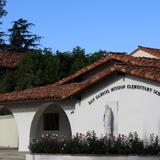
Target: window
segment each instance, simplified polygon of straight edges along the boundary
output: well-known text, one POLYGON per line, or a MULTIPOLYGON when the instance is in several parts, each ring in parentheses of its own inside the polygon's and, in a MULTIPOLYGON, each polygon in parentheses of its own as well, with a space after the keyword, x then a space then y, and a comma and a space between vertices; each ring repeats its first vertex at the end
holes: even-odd
POLYGON ((44 114, 44 130, 59 130, 59 114, 57 113, 48 113, 44 114))

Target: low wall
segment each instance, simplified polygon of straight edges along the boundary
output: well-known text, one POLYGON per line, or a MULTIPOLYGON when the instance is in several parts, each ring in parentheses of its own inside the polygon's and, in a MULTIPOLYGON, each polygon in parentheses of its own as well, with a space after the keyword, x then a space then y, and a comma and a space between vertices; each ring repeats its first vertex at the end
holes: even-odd
POLYGON ((160 160, 160 156, 80 156, 64 155, 48 155, 36 154, 34 155, 30 154, 26 154, 26 160, 160 160))

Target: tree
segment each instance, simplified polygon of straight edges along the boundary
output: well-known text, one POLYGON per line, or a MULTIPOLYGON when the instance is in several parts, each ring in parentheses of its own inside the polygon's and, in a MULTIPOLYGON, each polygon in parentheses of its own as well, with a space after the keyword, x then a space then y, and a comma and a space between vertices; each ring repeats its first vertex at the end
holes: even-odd
POLYGON ((52 83, 58 80, 57 79, 56 74, 57 76, 57 64, 56 59, 52 54, 52 53, 46 50, 43 53, 40 49, 39 51, 30 51, 24 54, 24 55, 21 62, 20 63, 17 68, 15 76, 16 80, 16 85, 15 89, 18 90, 40 86, 41 86, 52 83))
POLYGON ((70 73, 72 64, 73 63, 73 59, 71 53, 72 52, 64 52, 56 51, 55 58, 56 58, 57 66, 57 78, 58 80, 63 78, 65 77, 70 73))
POLYGON ((6 0, 0 0, 0 18, 1 18, 7 14, 7 12, 4 8, 6 4, 6 0))
POLYGON ((91 64, 100 59, 108 55, 109 53, 106 51, 100 50, 97 52, 95 52, 88 57, 88 64, 91 64))
POLYGON ((87 65, 87 57, 85 53, 85 50, 78 46, 74 48, 73 49, 72 53, 73 63, 72 64, 70 73, 76 72, 77 71, 81 69, 87 65))
MULTIPOLYGON (((0 0, 0 18, 1 18, 7 14, 7 12, 4 8, 6 4, 6 0, 0 0)), ((0 45, 4 44, 4 38, 3 38, 5 34, 3 33, 5 32, 0 31, 0 45)), ((2 25, 2 23, 0 20, 0 25, 2 25)), ((1 46, 1 48, 2 48, 2 47, 1 46)))
POLYGON ((30 29, 33 25, 34 27, 34 24, 28 22, 28 21, 21 18, 21 19, 12 22, 13 24, 12 28, 8 30, 10 34, 9 35, 9 40, 11 47, 11 49, 9 50, 21 52, 29 51, 27 50, 32 49, 38 46, 40 44, 36 43, 39 42, 41 37, 34 34, 33 35, 31 31, 30 33, 30 29))
POLYGON ((48 49, 44 49, 43 51, 39 50, 40 51, 31 51, 24 53, 23 59, 22 60, 18 66, 15 74, 16 80, 16 85, 15 89, 18 90, 35 87, 53 83, 74 72, 78 70, 87 65, 87 61, 85 55, 84 49, 79 48, 81 47, 77 47, 73 49, 73 52, 62 52, 58 51, 54 54, 52 54, 52 51, 48 49))
MULTIPOLYGON (((4 72, 0 77, 0 93, 10 92, 14 90, 15 86, 15 75, 14 71, 8 71, 10 70, 6 71, 6 68, 4 72)), ((0 68, 0 70, 4 70, 4 68, 0 68)))
POLYGON ((2 45, 2 47, 0 47, 0 49, 3 48, 4 43, 4 39, 5 33, 1 31, 0 32, 0 45, 2 45))

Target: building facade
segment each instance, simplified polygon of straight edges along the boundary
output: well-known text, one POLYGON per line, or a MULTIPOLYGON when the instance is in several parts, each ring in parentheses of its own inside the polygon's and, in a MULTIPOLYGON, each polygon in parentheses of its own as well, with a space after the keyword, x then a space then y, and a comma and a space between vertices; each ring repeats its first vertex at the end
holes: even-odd
POLYGON ((98 137, 99 136, 110 134, 114 135, 121 134, 126 134, 136 131, 143 139, 153 133, 160 136, 160 65, 160 59, 137 57, 116 53, 114 53, 106 57, 61 80, 56 83, 41 87, 15 92, 0 94, 0 104, 1 108, 6 107, 12 112, 16 122, 18 137, 18 141, 17 146, 20 151, 28 151, 29 143, 34 139, 39 137, 45 133, 55 133, 59 135, 69 136, 69 137, 78 133, 85 133, 88 131, 95 131, 98 137))

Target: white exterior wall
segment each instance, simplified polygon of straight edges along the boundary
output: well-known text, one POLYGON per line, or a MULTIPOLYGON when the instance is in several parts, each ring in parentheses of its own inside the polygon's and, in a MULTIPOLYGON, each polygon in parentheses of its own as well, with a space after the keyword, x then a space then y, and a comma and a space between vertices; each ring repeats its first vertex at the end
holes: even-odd
POLYGON ((137 57, 142 57, 153 58, 157 58, 159 57, 153 56, 153 55, 141 50, 140 50, 136 51, 136 52, 132 54, 132 56, 137 57))
MULTIPOLYGON (((37 129, 37 125, 39 120, 41 121, 39 116, 42 114, 40 114, 37 116, 39 117, 35 116, 38 112, 43 113, 48 106, 53 105, 53 108, 55 103, 53 102, 45 102, 43 103, 28 103, 12 104, 8 106, 7 106, 12 112, 15 118, 17 126, 19 141, 19 143, 18 147, 19 151, 29 151, 28 147, 30 143, 30 142, 33 138, 37 138, 35 136, 37 129)), ((70 123, 71 127, 71 131, 73 127, 72 123, 73 115, 72 113, 75 107, 74 106, 73 101, 72 103, 64 102, 60 102, 63 103, 62 109, 64 109, 64 111, 69 119, 68 119, 70 123)), ((41 130, 42 126, 40 124, 38 127, 38 130, 41 130)), ((65 127, 65 123, 61 122, 63 126, 64 127, 65 127)), ((65 131, 65 128, 64 129, 65 131)))
POLYGON ((30 150, 28 148, 30 141, 30 130, 32 121, 35 114, 38 109, 37 105, 33 104, 16 104, 18 105, 13 105, 9 107, 13 114, 15 118, 17 126, 19 139, 19 148, 18 146, 19 151, 26 151, 30 150))
POLYGON ((0 147, 6 147, 17 148, 18 146, 18 136, 16 122, 14 116, 10 115, 6 115, 4 116, 0 116, 0 147))
MULTIPOLYGON (((40 117, 41 113, 43 113, 48 106, 53 105, 57 105, 61 107, 64 111, 68 118, 70 124, 72 135, 74 135, 78 132, 79 133, 85 133, 88 131, 95 131, 98 136, 104 135, 104 125, 103 120, 105 108, 103 107, 107 104, 111 107, 113 111, 116 115, 114 121, 115 125, 114 127, 115 133, 119 133, 126 134, 137 131, 141 137, 146 137, 151 133, 160 134, 160 95, 154 94, 154 89, 160 94, 160 86, 159 82, 152 81, 140 78, 129 76, 120 76, 116 75, 106 79, 105 81, 97 83, 97 84, 84 92, 82 94, 81 100, 72 100, 74 99, 58 102, 59 103, 49 102, 39 103, 17 104, 13 104, 10 106, 8 106, 11 110, 16 120, 18 130, 19 140, 19 151, 28 151, 28 147, 31 139, 35 138, 36 131, 38 122, 41 122, 40 117), (153 89, 151 92, 146 91, 137 89, 130 89, 126 88, 110 92, 113 87, 124 85, 133 85, 131 84, 145 86, 153 89), (109 90, 110 93, 104 95, 98 98, 95 97, 105 90, 109 90)), ((37 129, 41 130, 42 126, 40 124, 37 129)), ((64 121, 63 127, 65 127, 65 123, 64 121)))
POLYGON ((134 89, 130 89, 126 88, 111 92, 97 99, 95 97, 105 90, 109 89, 109 90, 113 87, 123 85, 133 84, 146 86, 156 90, 160 92, 160 84, 157 82, 147 80, 130 76, 122 77, 117 78, 111 77, 113 78, 108 79, 102 83, 98 84, 85 92, 80 103, 77 103, 76 108, 75 117, 75 121, 77 128, 73 134, 77 133, 75 132, 85 133, 90 130, 90 131, 94 130, 98 136, 104 135, 104 123, 103 125, 104 108, 105 104, 113 105, 118 103, 118 110, 116 118, 117 118, 117 129, 118 133, 126 134, 137 131, 141 137, 145 137, 151 133, 160 134, 160 94, 159 96, 153 93, 148 92, 143 90, 134 89), (88 102, 94 98, 95 99, 93 103, 89 105, 88 102))

